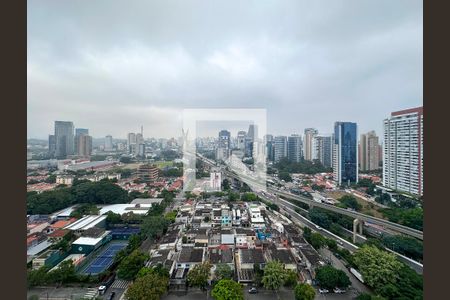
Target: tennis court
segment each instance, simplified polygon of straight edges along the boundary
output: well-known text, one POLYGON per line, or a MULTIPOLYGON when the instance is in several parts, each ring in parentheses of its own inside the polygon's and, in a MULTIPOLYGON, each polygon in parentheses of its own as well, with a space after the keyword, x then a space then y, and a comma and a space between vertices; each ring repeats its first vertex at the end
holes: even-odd
POLYGON ((113 264, 115 254, 127 246, 127 243, 111 243, 91 261, 86 268, 81 272, 85 274, 90 274, 94 275, 102 272, 109 268, 113 264))

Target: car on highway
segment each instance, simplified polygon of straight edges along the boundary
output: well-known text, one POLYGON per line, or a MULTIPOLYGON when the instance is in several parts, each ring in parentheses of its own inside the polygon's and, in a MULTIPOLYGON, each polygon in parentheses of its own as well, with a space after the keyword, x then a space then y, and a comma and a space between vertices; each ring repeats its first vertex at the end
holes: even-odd
POLYGON ((329 293, 329 290, 325 289, 319 288, 319 292, 320 294, 324 294, 329 293))
POLYGON ((258 290, 254 287, 253 287, 249 289, 248 292, 250 294, 254 294, 258 293, 258 290))
POLYGON ((340 294, 342 293, 345 293, 347 291, 337 288, 336 288, 332 290, 334 291, 332 292, 340 294))

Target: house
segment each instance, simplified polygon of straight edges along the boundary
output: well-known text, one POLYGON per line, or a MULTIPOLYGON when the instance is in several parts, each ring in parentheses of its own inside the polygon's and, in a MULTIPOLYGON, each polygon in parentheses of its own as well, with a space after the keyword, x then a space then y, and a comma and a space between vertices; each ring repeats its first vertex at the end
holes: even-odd
POLYGON ((254 268, 254 264, 256 264, 260 265, 261 269, 264 267, 265 261, 264 255, 262 250, 256 249, 239 249, 238 251, 239 263, 241 269, 252 269, 254 268))
POLYGON ((179 253, 176 259, 176 265, 172 273, 170 280, 170 284, 178 286, 185 287, 186 281, 186 277, 190 269, 197 264, 201 264, 204 260, 204 248, 183 247, 179 253))
POLYGON ((173 228, 175 229, 168 230, 164 236, 161 239, 159 243, 159 249, 175 249, 178 239, 180 230, 176 228, 173 228))
POLYGON ((235 243, 235 239, 234 232, 230 230, 221 230, 221 244, 226 245, 233 247, 234 247, 235 243))
POLYGON ((235 256, 236 263, 238 282, 252 282, 254 279, 254 269, 255 265, 258 265, 260 269, 264 269, 265 261, 264 255, 262 250, 258 249, 239 249, 235 256))
POLYGON ((275 245, 271 244, 273 245, 269 246, 265 252, 266 260, 268 261, 277 260, 283 264, 286 270, 290 270, 297 271, 297 263, 291 251, 291 250, 284 248, 278 249, 275 245))
POLYGON ((190 215, 191 216, 189 211, 182 211, 180 210, 177 215, 175 221, 177 223, 182 223, 187 224, 190 219, 190 215))
POLYGON ((56 178, 56 184, 60 185, 61 184, 68 185, 72 185, 74 180, 75 176, 71 175, 58 175, 56 178))
POLYGON ((212 219, 213 227, 220 226, 221 226, 222 218, 222 213, 221 209, 217 208, 216 208, 212 210, 212 219))
POLYGON ((66 229, 57 229, 48 235, 48 237, 51 241, 56 242, 58 242, 62 240, 70 231, 66 229))
POLYGON ((221 212, 221 227, 224 228, 228 228, 232 227, 232 217, 231 213, 229 209, 222 209, 221 212))
POLYGON ((293 225, 291 224, 283 224, 284 230, 284 235, 285 233, 286 237, 291 238, 295 236, 299 236, 300 234, 299 230, 293 225))
POLYGON ((211 264, 212 264, 211 273, 214 274, 216 269, 218 265, 222 264, 226 264, 227 265, 233 270, 235 269, 234 264, 234 259, 233 250, 229 247, 225 245, 222 245, 217 248, 211 249, 208 252, 208 259, 211 264))
POLYGON ((173 259, 174 254, 173 250, 168 249, 160 250, 162 249, 154 250, 154 249, 150 251, 150 258, 148 262, 146 263, 146 267, 155 267, 160 264, 168 270, 170 275, 173 272, 175 267, 175 263, 173 259))
POLYGON ((220 246, 221 244, 221 235, 220 231, 212 230, 209 231, 208 248, 216 248, 220 246))
POLYGON ((310 274, 311 274, 312 278, 315 278, 315 270, 319 267, 325 265, 325 261, 322 261, 321 257, 318 253, 311 245, 307 244, 297 248, 298 251, 302 259, 302 260, 305 264, 306 269, 309 270, 310 274))
POLYGON ((208 247, 208 236, 207 234, 202 232, 196 235, 194 241, 194 247, 208 247))

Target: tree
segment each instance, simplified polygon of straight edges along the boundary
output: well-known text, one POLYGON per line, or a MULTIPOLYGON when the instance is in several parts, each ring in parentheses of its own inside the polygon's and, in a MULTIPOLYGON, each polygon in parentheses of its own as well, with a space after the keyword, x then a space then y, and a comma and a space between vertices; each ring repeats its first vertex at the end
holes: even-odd
POLYGON ((363 246, 357 250, 353 256, 353 260, 363 277, 367 285, 377 290, 390 283, 395 283, 398 278, 398 273, 402 266, 400 262, 396 259, 395 255, 371 246, 363 246))
POLYGON ((264 272, 265 271, 261 270, 260 265, 255 263, 253 268, 255 276, 254 277, 254 284, 258 286, 261 286, 262 282, 262 277, 264 276, 264 272))
POLYGON ((337 242, 335 240, 331 239, 326 239, 326 244, 329 250, 333 251, 333 252, 337 250, 338 249, 337 244, 337 242))
POLYGON ((123 157, 120 157, 119 161, 122 163, 127 164, 132 162, 132 159, 131 158, 126 156, 121 156, 123 157))
POLYGON ((211 293, 212 297, 217 300, 243 300, 244 298, 242 288, 240 284, 232 280, 228 279, 222 279, 215 285, 211 293))
POLYGON ((108 211, 106 215, 107 215, 106 220, 106 222, 108 225, 113 224, 118 224, 122 222, 122 219, 120 214, 117 214, 111 211, 108 211))
POLYGON ((301 283, 296 286, 294 290, 295 298, 295 300, 313 300, 315 297, 315 289, 310 285, 305 283, 301 283))
POLYGON ((175 210, 174 210, 170 212, 169 212, 165 215, 166 221, 167 219, 170 223, 174 223, 177 215, 179 213, 175 210))
POLYGON ((149 273, 144 276, 139 277, 130 285, 126 292, 126 298, 129 300, 159 300, 163 294, 167 291, 167 287, 169 283, 168 277, 159 276, 158 274, 154 273, 149 273))
POLYGON ((321 287, 328 289, 333 289, 337 287, 342 288, 346 288, 351 284, 350 280, 346 274, 346 273, 331 266, 324 266, 318 268, 316 272, 316 279, 321 287))
POLYGON ((328 215, 324 212, 321 210, 314 208, 309 210, 309 215, 310 219, 313 223, 317 224, 322 227, 327 229, 331 227, 332 222, 328 215))
POLYGON ((190 286, 194 286, 199 287, 203 289, 206 287, 210 273, 211 265, 208 261, 204 263, 195 265, 192 269, 190 269, 188 274, 187 276, 187 280, 190 286))
POLYGON ((326 243, 326 238, 324 237, 319 233, 312 233, 309 241, 313 247, 317 250, 323 247, 326 243))
POLYGON ((253 193, 248 192, 241 195, 241 200, 243 201, 250 202, 255 201, 257 200, 257 196, 253 193))
POLYGON ((36 270, 28 270, 27 273, 27 281, 28 287, 39 286, 41 286, 47 284, 49 280, 48 273, 49 269, 46 265, 36 270))
POLYGON ((53 175, 49 175, 44 181, 44 182, 49 183, 56 183, 56 175, 52 174, 53 175))
POLYGON ((124 258, 121 262, 118 267, 117 276, 121 279, 130 280, 134 280, 134 279, 139 271, 144 265, 145 261, 150 257, 146 254, 137 250, 135 250, 128 256, 124 258))
POLYGON ((239 199, 239 194, 237 193, 235 193, 231 191, 229 191, 228 198, 229 201, 235 201, 239 199))
POLYGON ((292 182, 292 178, 289 173, 290 172, 281 172, 278 175, 278 177, 280 180, 284 180, 286 182, 292 182))
POLYGON ((232 279, 234 273, 230 266, 227 264, 218 264, 215 271, 215 276, 217 280, 228 279, 232 279))
POLYGON ((357 199, 353 196, 349 195, 345 195, 338 199, 339 200, 341 205, 345 208, 349 208, 359 211, 362 209, 362 205, 358 203, 357 199))
POLYGON ((224 191, 230 190, 230 183, 228 179, 226 177, 222 182, 222 186, 224 191))
POLYGON ((292 287, 296 286, 298 281, 298 277, 297 272, 296 272, 292 270, 286 270, 286 276, 285 280, 284 285, 288 287, 292 287))
POLYGON ((360 294, 356 299, 357 300, 386 300, 386 299, 380 296, 377 296, 371 295, 367 293, 362 293, 364 294, 360 294))
POLYGON ((141 268, 138 273, 136 277, 136 278, 143 277, 151 273, 153 274, 157 274, 159 276, 169 278, 170 276, 169 270, 168 270, 160 263, 159 263, 154 267, 145 267, 141 268))
POLYGON ((162 216, 160 215, 158 216, 149 216, 144 219, 142 226, 142 233, 148 236, 149 238, 154 239, 161 237, 167 229, 169 224, 169 221, 162 216))
POLYGON ((71 213, 70 215, 71 217, 80 218, 84 216, 85 215, 98 215, 100 210, 95 204, 89 203, 83 203, 75 208, 71 213))
POLYGON ((277 290, 284 284, 286 277, 286 273, 283 266, 280 262, 275 260, 276 261, 271 261, 267 263, 264 269, 264 275, 262 278, 262 283, 265 288, 272 290, 277 290))
POLYGON ((48 275, 51 281, 56 283, 61 284, 67 283, 72 281, 76 278, 75 267, 70 259, 66 261, 62 261, 58 269, 49 272, 48 275))

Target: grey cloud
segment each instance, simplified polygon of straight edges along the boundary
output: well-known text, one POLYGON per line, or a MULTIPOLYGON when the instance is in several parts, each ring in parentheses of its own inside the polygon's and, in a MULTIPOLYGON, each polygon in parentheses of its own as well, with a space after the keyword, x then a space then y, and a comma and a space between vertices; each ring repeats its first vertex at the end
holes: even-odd
POLYGON ((305 127, 314 127, 329 133, 335 120, 357 121, 361 131, 376 130, 380 135, 382 121, 391 111, 421 105, 423 101, 422 74, 422 1, 416 1, 173 1, 93 1, 88 4, 78 1, 28 1, 28 137, 43 137, 52 132, 53 121, 59 119, 73 120, 76 126, 89 127, 95 136, 110 134, 123 137, 143 124, 148 135, 171 137, 180 135, 179 111, 183 108, 268 108, 268 131, 277 134, 301 133, 305 127))

